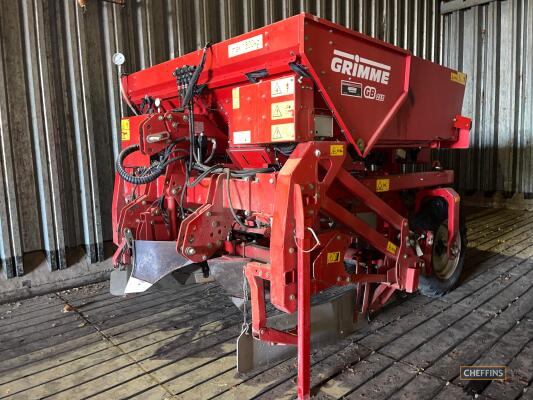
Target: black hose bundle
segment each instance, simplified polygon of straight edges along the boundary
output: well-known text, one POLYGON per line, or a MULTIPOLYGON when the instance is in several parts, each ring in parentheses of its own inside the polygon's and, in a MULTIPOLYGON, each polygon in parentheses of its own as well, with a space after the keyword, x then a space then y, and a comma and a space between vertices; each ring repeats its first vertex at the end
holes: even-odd
POLYGON ((120 152, 116 162, 116 170, 122 179, 131 184, 140 185, 149 183, 153 181, 163 174, 169 164, 185 158, 187 156, 181 156, 170 158, 170 154, 174 151, 185 151, 182 149, 178 149, 174 150, 175 145, 185 139, 181 139, 174 142, 165 149, 162 159, 158 162, 154 162, 148 167, 144 169, 137 175, 132 175, 127 173, 123 165, 125 158, 140 149, 139 144, 134 144, 125 148, 120 152))

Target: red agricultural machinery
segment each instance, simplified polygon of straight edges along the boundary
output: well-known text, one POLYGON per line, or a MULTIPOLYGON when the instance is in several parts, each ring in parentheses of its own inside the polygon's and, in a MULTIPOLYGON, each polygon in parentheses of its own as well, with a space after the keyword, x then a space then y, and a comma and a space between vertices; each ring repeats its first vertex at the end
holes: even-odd
POLYGON ((113 221, 116 271, 112 274, 112 291, 119 294, 142 292, 169 274, 185 284, 198 275, 213 276, 241 309, 251 306, 251 323, 245 325, 238 343, 238 366, 241 372, 297 351, 299 399, 310 397, 310 345, 352 333, 356 323, 388 302, 395 291, 416 292, 438 297, 452 288, 461 272, 465 251, 465 231, 459 213, 460 196, 450 187, 455 176, 431 160, 431 148, 468 148, 470 120, 460 115, 467 76, 421 59, 404 50, 308 14, 301 14, 121 78, 122 94, 135 115, 122 120, 122 150, 118 158, 113 205, 113 221))

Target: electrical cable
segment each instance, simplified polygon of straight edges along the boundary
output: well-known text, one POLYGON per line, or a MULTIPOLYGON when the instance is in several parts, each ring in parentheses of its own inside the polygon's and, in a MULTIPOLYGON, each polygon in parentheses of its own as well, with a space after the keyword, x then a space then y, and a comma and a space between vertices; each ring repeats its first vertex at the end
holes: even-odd
POLYGON ((123 99, 130 109, 134 114, 135 115, 139 115, 138 113, 132 104, 127 97, 122 83, 122 78, 121 73, 120 71, 121 67, 119 67, 119 78, 118 76, 119 84, 119 88, 123 99))
POLYGON ((228 167, 226 170, 226 191, 229 209, 234 219, 238 224, 239 226, 245 230, 247 230, 247 226, 243 223, 237 215, 233 206, 230 193, 230 171, 228 167))
POLYGON ((163 174, 169 164, 185 158, 187 156, 181 156, 170 158, 171 153, 174 151, 185 151, 182 149, 174 149, 177 143, 185 139, 180 139, 175 141, 166 148, 160 161, 152 163, 149 167, 144 169, 139 175, 132 175, 127 173, 123 165, 125 158, 135 152, 140 150, 140 144, 134 144, 127 147, 120 152, 116 162, 116 170, 120 177, 129 183, 137 185, 146 184, 153 181, 163 174))

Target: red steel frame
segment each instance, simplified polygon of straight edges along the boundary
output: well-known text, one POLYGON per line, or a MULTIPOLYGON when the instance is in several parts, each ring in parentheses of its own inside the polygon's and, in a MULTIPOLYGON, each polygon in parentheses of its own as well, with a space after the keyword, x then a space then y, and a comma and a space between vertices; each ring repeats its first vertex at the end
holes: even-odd
MULTIPOLYGON (((468 148, 470 120, 459 115, 464 87, 454 76, 458 73, 413 57, 406 51, 359 34, 313 16, 302 14, 213 46, 208 53, 206 66, 198 82, 208 85, 194 105, 195 119, 201 123, 202 134, 217 141, 217 158, 229 153, 232 163, 225 164, 226 168, 261 168, 279 162, 280 171, 257 174, 254 179, 227 178, 224 173, 204 177, 198 185, 187 189, 183 162, 177 162, 168 167, 164 175, 149 184, 134 186, 117 177, 113 201, 114 240, 118 247, 114 260, 116 265, 131 263, 129 234, 136 240, 176 240, 176 251, 194 262, 201 262, 220 254, 242 255, 252 259, 245 268, 252 302, 252 333, 260 340, 279 344, 296 345, 298 349, 298 398, 309 398, 310 389, 310 296, 333 286, 358 283, 356 318, 385 304, 396 290, 417 291, 419 273, 430 273, 431 254, 418 257, 413 247, 413 237, 406 214, 418 211, 424 198, 441 197, 448 203, 449 243, 453 244, 459 225, 459 195, 446 185, 453 184, 453 171, 434 171, 401 174, 401 163, 395 163, 395 148, 468 148), (383 102, 342 97, 338 89, 346 77, 329 70, 329 59, 323 55, 332 51, 336 45, 346 54, 354 48, 377 65, 388 67, 391 72, 388 84, 371 83, 383 91, 383 102), (278 101, 294 102, 292 113, 285 121, 295 128, 283 140, 297 144, 290 155, 275 155, 274 135, 266 127, 277 122, 264 117, 278 101), (283 332, 268 327, 265 304, 265 281, 269 281, 271 304, 286 313, 299 312, 296 330, 283 332), (229 210, 229 198, 235 211, 246 211, 247 232, 262 235, 263 244, 227 238, 243 230, 235 222, 229 210), (329 116, 335 121, 332 137, 317 141, 313 131, 315 110, 329 110, 329 116), (388 158, 380 172, 369 172, 362 161, 348 155, 354 151, 363 158, 379 151, 388 158), (268 99, 268 92, 277 79, 294 79, 295 92, 268 99), (443 103, 436 109, 428 109, 424 101, 412 102, 409 97, 432 99, 433 91, 438 91, 443 103), (253 39, 257 49, 230 56, 230 47, 253 39), (365 242, 381 256, 358 255, 353 243, 365 242), (352 257, 365 257, 353 273, 346 272, 343 260, 352 257), (257 84, 246 81, 246 73, 265 69, 268 73, 257 84), (411 211, 399 194, 416 190, 415 209, 411 211), (161 197, 170 222, 166 224, 155 201, 161 197), (367 212, 376 216, 376 226, 371 226, 358 215, 367 212), (301 77, 289 67, 295 62, 308 73, 301 77), (182 203, 185 209, 193 210, 184 218, 180 218, 178 205, 182 203), (234 133, 250 132, 239 144, 234 133), (325 228, 322 218, 334 221, 334 228, 325 228), (426 88, 428 79, 435 82, 434 88, 426 88)), ((154 113, 128 118, 127 130, 123 132, 123 147, 139 142, 142 151, 127 158, 127 166, 148 165, 150 156, 165 148, 166 143, 150 144, 146 137, 164 132, 172 139, 187 137, 187 111, 176 110, 180 103, 172 73, 178 66, 198 64, 201 53, 195 52, 125 77, 123 83, 129 100, 137 107, 146 95, 161 98, 161 108, 154 113)))

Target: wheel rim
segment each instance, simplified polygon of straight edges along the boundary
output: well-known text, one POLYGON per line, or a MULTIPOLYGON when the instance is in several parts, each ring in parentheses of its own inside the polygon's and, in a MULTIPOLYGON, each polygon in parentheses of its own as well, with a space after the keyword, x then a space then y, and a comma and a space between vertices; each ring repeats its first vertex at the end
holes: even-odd
POLYGON ((448 224, 446 219, 439 227, 435 233, 434 240, 432 260, 433 274, 442 280, 447 280, 453 275, 456 270, 460 260, 461 248, 462 244, 461 239, 461 235, 459 231, 452 246, 453 251, 451 255, 448 255, 448 224))

